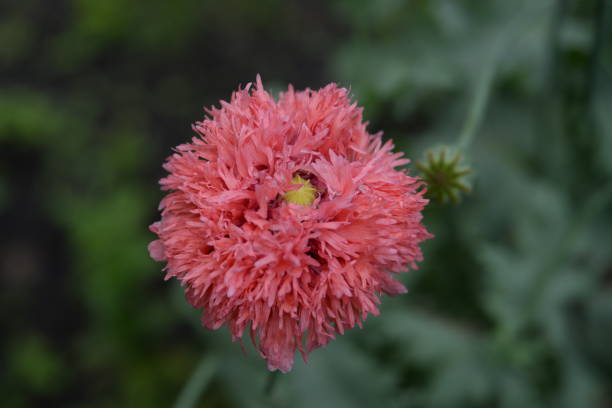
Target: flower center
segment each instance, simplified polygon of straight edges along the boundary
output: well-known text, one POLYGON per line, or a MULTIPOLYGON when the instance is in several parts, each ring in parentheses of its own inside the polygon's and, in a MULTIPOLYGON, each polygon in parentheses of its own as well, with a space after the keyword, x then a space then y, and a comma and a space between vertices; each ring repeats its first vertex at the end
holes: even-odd
POLYGON ((310 206, 316 198, 317 191, 314 187, 309 180, 303 179, 300 175, 295 175, 290 182, 293 184, 299 184, 302 186, 298 189, 289 191, 284 194, 283 197, 287 202, 304 206, 310 206))

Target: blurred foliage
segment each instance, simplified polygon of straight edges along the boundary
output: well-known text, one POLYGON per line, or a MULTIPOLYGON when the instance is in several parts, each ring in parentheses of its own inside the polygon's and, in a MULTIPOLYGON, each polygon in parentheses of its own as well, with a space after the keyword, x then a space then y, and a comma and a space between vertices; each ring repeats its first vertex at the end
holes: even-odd
POLYGON ((229 1, 9 0, 0 6, 0 221, 5 232, 0 239, 2 321, 0 389, 4 406, 166 406, 193 401, 200 407, 377 407, 606 407, 612 404, 612 57, 612 4, 606 0, 549 0, 510 2, 502 0, 441 0, 229 1), (461 150, 474 171, 471 193, 458 206, 429 205, 424 222, 437 237, 424 245, 426 261, 403 278, 411 294, 383 301, 381 317, 367 319, 364 330, 354 330, 312 354, 308 365, 299 362, 292 373, 271 378, 263 361, 250 349, 245 357, 226 331, 210 332, 200 328, 198 313, 187 306, 177 282, 163 282, 161 268, 147 257, 146 245, 152 238, 146 227, 156 219, 162 161, 172 147, 190 136, 189 123, 201 118, 202 110, 260 73, 271 88, 320 86, 332 80, 351 87, 374 131, 382 128, 411 159, 421 159, 432 146, 456 144, 476 93, 491 67, 490 95, 472 142, 461 150))

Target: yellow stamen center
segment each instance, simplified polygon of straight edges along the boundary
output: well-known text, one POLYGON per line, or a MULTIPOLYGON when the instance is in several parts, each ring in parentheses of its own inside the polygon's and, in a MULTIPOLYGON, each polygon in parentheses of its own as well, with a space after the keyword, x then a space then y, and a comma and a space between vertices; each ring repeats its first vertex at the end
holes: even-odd
POLYGON ((317 191, 309 181, 304 179, 298 175, 295 175, 290 182, 293 184, 299 184, 303 185, 298 189, 286 192, 283 196, 286 201, 296 204, 304 206, 310 206, 313 202, 315 200, 317 191))

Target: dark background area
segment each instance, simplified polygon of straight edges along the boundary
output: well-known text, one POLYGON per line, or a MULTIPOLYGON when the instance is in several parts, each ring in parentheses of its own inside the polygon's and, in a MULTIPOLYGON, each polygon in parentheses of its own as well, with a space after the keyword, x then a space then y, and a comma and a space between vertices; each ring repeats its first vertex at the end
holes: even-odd
POLYGON ((0 387, 2 406, 133 407, 197 406, 202 407, 612 407, 612 3, 607 0, 547 0, 510 2, 503 0, 414 0, 254 1, 2 0, 0 7, 0 314, 0 387), (318 88, 332 81, 350 88, 373 132, 381 130, 412 160, 421 160, 427 150, 454 145, 472 116, 477 90, 488 91, 472 144, 463 149, 464 163, 475 171, 468 180, 474 189, 457 205, 429 204, 423 221, 436 237, 424 244, 425 262, 401 278, 411 292, 397 298, 384 298, 381 315, 311 354, 311 361, 271 380, 264 363, 248 345, 246 357, 224 329, 212 333, 200 327, 198 312, 189 308, 176 281, 163 281, 162 266, 149 259, 146 246, 154 237, 146 227, 158 218, 160 166, 173 147, 191 138, 190 124, 204 117, 203 109, 228 98, 237 87, 254 80, 258 72, 274 94, 292 83, 297 89, 318 88))

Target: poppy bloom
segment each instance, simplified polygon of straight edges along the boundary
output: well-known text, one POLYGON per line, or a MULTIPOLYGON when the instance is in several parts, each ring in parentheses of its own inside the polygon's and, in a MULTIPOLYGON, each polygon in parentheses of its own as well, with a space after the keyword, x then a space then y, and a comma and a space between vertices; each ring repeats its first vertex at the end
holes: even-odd
POLYGON ((409 163, 400 153, 393 153, 391 141, 382 144, 381 133, 369 134, 362 119, 362 109, 350 100, 347 90, 331 84, 319 90, 294 91, 291 86, 275 100, 263 87, 259 76, 254 87, 250 84, 233 94, 230 102, 220 101, 220 108, 207 109, 208 117, 192 126, 197 135, 188 143, 178 146, 164 165, 169 174, 159 182, 168 193, 160 203, 161 219, 149 228, 159 237, 148 246, 152 259, 166 262, 166 279, 177 277, 185 288, 186 298, 194 308, 202 308, 202 323, 206 328, 217 329, 226 322, 234 340, 242 340, 245 329, 271 370, 289 371, 292 367, 295 351, 299 350, 306 361, 308 351, 325 345, 337 334, 362 323, 368 314, 377 315, 382 292, 393 296, 407 291, 393 275, 415 266, 423 258, 418 244, 431 236, 421 223, 421 212, 426 203, 422 181, 396 168, 409 163))

